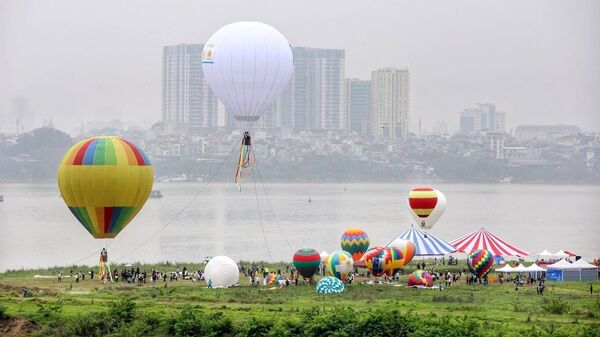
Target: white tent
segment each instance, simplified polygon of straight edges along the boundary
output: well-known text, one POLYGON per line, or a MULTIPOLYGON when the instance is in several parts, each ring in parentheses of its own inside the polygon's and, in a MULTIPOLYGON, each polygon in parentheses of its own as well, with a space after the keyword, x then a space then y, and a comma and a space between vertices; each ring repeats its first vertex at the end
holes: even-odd
POLYGON ((536 255, 540 258, 553 258, 555 255, 547 250, 545 250, 541 252, 536 255))
POLYGON ((543 276, 546 271, 547 270, 539 266, 535 263, 534 263, 527 267, 526 268, 527 272, 529 272, 530 276, 532 276, 537 279, 541 276, 543 276))
POLYGON ((553 281, 589 281, 598 280, 598 269, 597 267, 586 262, 581 259, 574 263, 570 263, 564 259, 561 260, 551 265, 547 266, 547 279, 553 281))
POLYGON ((506 265, 500 268, 494 270, 497 272, 513 272, 513 268, 508 264, 506 264, 506 265))
POLYGON ((598 269, 598 267, 583 260, 584 259, 580 259, 571 264, 571 266, 576 267, 583 269, 598 269))
POLYGON ((532 272, 544 272, 547 270, 543 268, 534 263, 528 267, 526 267, 527 271, 532 272))
POLYGON ((562 250, 559 250, 557 253, 553 254, 555 258, 566 258, 570 256, 570 255, 566 253, 562 250))
POLYGON ((576 267, 574 268, 572 266, 572 264, 563 258, 564 259, 562 259, 555 263, 547 266, 547 269, 554 269, 561 270, 568 269, 576 269, 576 267))
POLYGON ((517 272, 521 273, 522 272, 526 272, 528 271, 526 267, 525 267, 521 262, 518 266, 513 269, 513 272, 517 272))

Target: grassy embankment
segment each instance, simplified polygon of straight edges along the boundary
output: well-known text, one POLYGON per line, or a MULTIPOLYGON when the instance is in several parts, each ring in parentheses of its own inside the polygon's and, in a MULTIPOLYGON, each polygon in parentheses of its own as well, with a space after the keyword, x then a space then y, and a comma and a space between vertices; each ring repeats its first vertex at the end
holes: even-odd
MULTIPOLYGON (((412 328, 405 335, 435 335, 438 329, 443 336, 443 331, 473 325, 468 330, 475 335, 534 335, 538 336, 571 335, 600 335, 600 295, 589 295, 589 283, 548 283, 544 296, 536 295, 535 286, 522 287, 517 292, 512 285, 467 286, 463 280, 442 291, 383 285, 375 286, 363 284, 363 278, 348 287, 343 295, 317 295, 313 286, 292 286, 282 289, 259 286, 246 286, 249 281, 241 276, 240 281, 245 287, 225 289, 207 289, 204 282, 181 281, 149 283, 143 285, 120 283, 101 285, 96 279, 75 283, 66 277, 60 284, 54 278, 40 279, 33 275, 55 275, 55 269, 42 270, 12 271, 0 274, 0 307, 6 316, 31 322, 29 329, 40 335, 81 335, 74 326, 83 327, 87 333, 94 329, 102 330, 102 323, 85 321, 89 318, 118 316, 129 311, 131 317, 110 324, 124 326, 112 332, 117 335, 185 335, 186 324, 202 321, 221 322, 230 328, 210 327, 205 329, 222 329, 220 335, 230 330, 230 335, 266 335, 281 330, 293 331, 294 327, 313 335, 325 335, 338 324, 353 325, 351 330, 337 332, 340 336, 361 331, 359 324, 370 325, 369 320, 386 321, 379 315, 409 319, 401 323, 412 328), (22 287, 29 288, 29 298, 22 298, 22 287), (350 322, 340 322, 341 316, 355 318, 350 322), (133 323, 141 320, 140 326, 149 326, 149 332, 133 323), (186 317, 185 312, 197 312, 198 316, 186 317), (322 323, 314 317, 323 317, 322 323)), ((150 270, 155 266, 161 270, 174 270, 173 265, 144 265, 140 270, 150 270)), ((372 332, 400 322, 380 322, 369 328, 372 332)), ((202 269, 201 265, 188 265, 188 270, 202 269)), ((403 275, 400 284, 406 284, 407 275, 403 275)), ((600 291, 600 282, 594 282, 594 288, 600 291)), ((87 271, 88 267, 73 269, 87 271)), ((406 274, 415 267, 409 266, 406 274)), ((197 327, 191 331, 203 330, 197 327)))

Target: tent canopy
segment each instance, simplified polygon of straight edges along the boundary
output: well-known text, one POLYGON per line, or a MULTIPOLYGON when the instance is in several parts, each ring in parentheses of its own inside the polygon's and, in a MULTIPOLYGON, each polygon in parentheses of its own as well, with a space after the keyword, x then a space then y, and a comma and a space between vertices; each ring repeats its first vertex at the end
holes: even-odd
POLYGON ((553 264, 547 266, 547 269, 556 269, 560 270, 571 269, 581 269, 578 267, 573 267, 573 265, 569 262, 564 259, 561 259, 561 260, 553 264))
POLYGON ((495 269, 496 272, 513 272, 513 268, 508 264, 507 264, 501 268, 495 269))
POLYGON ((527 267, 526 268, 527 271, 532 272, 544 272, 547 270, 539 266, 535 263, 533 263, 533 264, 527 267))
POLYGON ((415 256, 428 256, 443 255, 455 252, 457 249, 445 241, 429 233, 427 233, 411 225, 409 229, 398 236, 387 244, 386 247, 392 245, 395 241, 399 239, 412 241, 415 245, 415 256))
POLYGON ((545 250, 537 254, 538 257, 554 257, 554 254, 548 251, 549 250, 545 250))
POLYGON ((513 269, 513 272, 527 272, 528 270, 521 262, 518 266, 513 269))
POLYGON ((571 264, 572 268, 573 267, 584 269, 598 269, 598 267, 583 260, 584 259, 580 259, 571 264))
POLYGON ((562 250, 559 250, 558 252, 554 254, 554 257, 559 258, 565 258, 570 256, 570 255, 566 253, 562 250))
POLYGON ((450 242, 459 252, 470 253, 479 249, 490 251, 493 255, 500 256, 527 256, 529 253, 510 244, 504 240, 487 231, 483 226, 481 228, 471 233, 465 235, 450 242))

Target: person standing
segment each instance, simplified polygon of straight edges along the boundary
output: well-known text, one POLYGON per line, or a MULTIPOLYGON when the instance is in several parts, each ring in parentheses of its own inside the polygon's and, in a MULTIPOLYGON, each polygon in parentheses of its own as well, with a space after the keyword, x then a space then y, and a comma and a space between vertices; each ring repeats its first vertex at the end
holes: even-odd
POLYGON ((590 283, 590 288, 589 286, 590 294, 591 296, 593 293, 593 285, 594 284, 590 283))

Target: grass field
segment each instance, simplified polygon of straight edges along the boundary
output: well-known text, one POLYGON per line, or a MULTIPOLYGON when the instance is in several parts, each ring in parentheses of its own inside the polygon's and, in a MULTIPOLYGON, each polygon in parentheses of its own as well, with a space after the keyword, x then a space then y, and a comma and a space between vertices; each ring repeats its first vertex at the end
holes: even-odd
MULTIPOLYGON (((272 289, 264 286, 247 286, 247 278, 240 277, 240 282, 245 286, 228 289, 207 289, 204 282, 180 281, 149 283, 143 285, 120 283, 102 285, 95 279, 73 284, 67 277, 59 284, 55 278, 33 279, 34 274, 55 276, 54 269, 43 270, 11 271, 0 274, 0 318, 3 324, 0 334, 17 336, 26 333, 43 336, 109 335, 152 336, 172 335, 177 336, 211 335, 268 336, 291 335, 324 336, 368 335, 379 336, 436 336, 460 335, 485 336, 600 336, 600 282, 594 282, 594 295, 589 294, 589 282, 548 283, 545 294, 537 296, 535 286, 521 287, 517 292, 511 284, 497 284, 468 286, 463 280, 442 291, 390 285, 366 285, 361 278, 346 288, 345 294, 321 295, 315 293, 314 286, 303 285, 272 289), (24 286, 29 290, 28 298, 21 297, 24 286)), ((175 269, 169 265, 157 265, 160 270, 175 269)), ((187 265, 189 270, 202 269, 201 265, 187 265)), ((403 275, 399 283, 406 284, 407 275, 403 275)), ((154 265, 145 265, 141 269, 151 270, 154 265)), ((408 266, 406 272, 414 270, 414 266, 408 266)), ((90 270, 86 266, 74 270, 90 270)))

